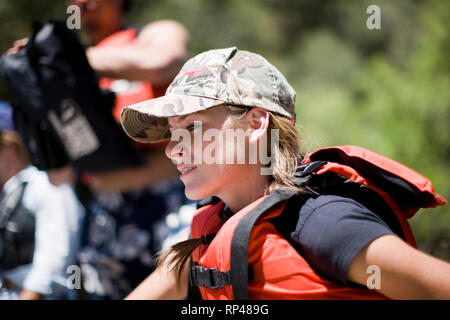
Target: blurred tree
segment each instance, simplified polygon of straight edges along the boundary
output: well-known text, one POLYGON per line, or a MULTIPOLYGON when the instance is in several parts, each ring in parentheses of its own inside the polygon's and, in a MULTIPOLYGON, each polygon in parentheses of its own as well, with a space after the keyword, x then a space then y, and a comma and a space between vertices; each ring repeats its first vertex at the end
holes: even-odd
MULTIPOLYGON (((432 180, 437 191, 448 199, 450 195, 449 167, 450 139, 450 75, 448 54, 450 43, 448 35, 448 26, 450 7, 448 2, 428 1, 417 3, 413 15, 406 18, 398 14, 400 20, 409 21, 410 29, 405 30, 398 24, 382 24, 382 28, 394 28, 385 32, 392 35, 403 33, 412 41, 396 42, 394 36, 384 52, 376 52, 362 60, 363 52, 350 42, 339 39, 336 32, 319 30, 307 37, 295 52, 294 59, 299 62, 294 67, 300 75, 295 80, 299 93, 297 106, 300 122, 304 128, 302 132, 310 142, 310 147, 339 144, 354 144, 363 146, 393 158, 420 172, 432 180)), ((450 215, 447 207, 419 212, 411 221, 419 246, 424 250, 446 259, 450 259, 450 215)))

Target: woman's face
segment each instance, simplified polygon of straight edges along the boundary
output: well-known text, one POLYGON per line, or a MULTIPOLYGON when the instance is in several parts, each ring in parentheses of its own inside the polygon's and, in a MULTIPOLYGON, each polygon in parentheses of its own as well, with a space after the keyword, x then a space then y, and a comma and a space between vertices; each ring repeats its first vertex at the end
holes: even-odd
MULTIPOLYGON (((242 178, 249 172, 246 164, 236 164, 237 147, 230 149, 226 137, 229 132, 236 132, 235 122, 229 117, 224 106, 219 106, 185 116, 172 117, 168 119, 172 136, 172 140, 166 148, 166 155, 175 162, 181 174, 180 178, 185 185, 185 192, 187 197, 194 200, 215 196, 222 198, 227 194, 238 192, 240 186, 243 182, 242 178), (174 139, 181 134, 182 138, 174 139)), ((245 143, 244 149, 248 142, 248 138, 245 143)))

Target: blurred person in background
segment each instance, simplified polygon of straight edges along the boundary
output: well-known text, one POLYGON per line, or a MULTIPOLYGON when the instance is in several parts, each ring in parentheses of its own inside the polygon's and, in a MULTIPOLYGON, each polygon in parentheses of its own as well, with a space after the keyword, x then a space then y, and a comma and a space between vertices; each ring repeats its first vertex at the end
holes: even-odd
POLYGON ((76 298, 75 292, 66 287, 66 282, 68 278, 67 267, 75 263, 84 210, 71 187, 67 185, 55 186, 50 183, 46 173, 29 164, 28 152, 25 148, 18 133, 14 129, 12 118, 12 108, 6 103, 0 101, 0 267, 0 299, 63 299, 76 298))
MULTIPOLYGON (((131 0, 72 0, 67 3, 79 6, 81 10, 82 31, 88 40, 90 46, 85 51, 91 66, 100 76, 99 84, 101 88, 113 91, 116 98, 113 113, 117 121, 120 122, 120 111, 127 105, 163 95, 167 87, 183 64, 187 57, 187 48, 188 34, 184 27, 177 22, 169 20, 152 22, 142 27, 130 27, 126 24, 125 15, 131 4, 131 0)), ((173 176, 176 170, 171 162, 166 160, 163 150, 163 145, 151 147, 139 145, 147 151, 149 160, 147 166, 102 174, 92 174, 87 178, 91 186, 100 191, 129 191, 149 186, 153 183, 173 176)), ((71 177, 67 169, 61 172, 60 178, 71 177)), ((19 41, 19 46, 24 44, 19 41)), ((58 177, 55 172, 56 182, 58 177)))
MULTIPOLYGON (((119 299, 124 297, 153 270, 153 255, 161 249, 161 245, 170 231, 165 219, 166 215, 177 211, 179 207, 187 201, 175 167, 164 153, 165 144, 149 147, 143 144, 137 144, 146 159, 144 166, 130 168, 126 168, 84 176, 83 181, 93 192, 93 196, 87 204, 88 210, 79 259, 83 275, 84 288, 91 299, 119 299)), ((100 75, 99 86, 114 91, 116 99, 112 112, 119 123, 122 108, 131 104, 163 95, 166 89, 186 59, 188 34, 184 27, 177 22, 169 20, 156 21, 140 27, 129 27, 124 16, 132 3, 128 0, 71 0, 67 4, 80 6, 82 31, 90 46, 85 51, 91 67, 100 75)), ((70 166, 50 173, 52 181, 56 184, 73 180, 74 175, 70 166)))
MULTIPOLYGON (((138 167, 131 167, 83 175, 80 180, 90 189, 88 197, 78 194, 87 209, 79 260, 83 276, 83 287, 91 299, 121 299, 141 282, 153 269, 153 255, 161 249, 161 245, 172 231, 170 225, 166 223, 167 214, 177 212, 180 206, 187 202, 176 168, 164 153, 165 144, 150 146, 143 144, 137 144, 145 159, 145 164, 138 167)), ((128 105, 163 95, 165 90, 187 58, 188 33, 182 25, 172 20, 155 21, 144 26, 135 28, 127 25, 125 16, 131 5, 130 0, 71 0, 66 5, 76 5, 80 8, 82 34, 89 44, 85 53, 91 66, 99 75, 99 84, 102 89, 108 89, 115 93, 115 104, 111 112, 119 123, 122 108, 128 105)), ((63 168, 48 170, 50 181, 56 185, 63 183, 75 183, 78 178, 70 165, 63 168)), ((26 40, 18 40, 8 53, 14 53, 26 44, 26 40)))

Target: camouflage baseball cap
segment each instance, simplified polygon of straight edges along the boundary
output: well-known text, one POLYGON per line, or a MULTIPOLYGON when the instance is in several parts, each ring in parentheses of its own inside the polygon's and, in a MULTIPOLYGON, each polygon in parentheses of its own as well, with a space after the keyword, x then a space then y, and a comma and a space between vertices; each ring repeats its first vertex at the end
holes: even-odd
POLYGON ((161 97, 144 101, 124 108, 121 114, 121 124, 126 133, 135 140, 149 143, 170 139, 170 134, 167 118, 189 114, 223 104, 251 107, 259 107, 285 116, 295 120, 295 92, 281 73, 262 56, 233 47, 231 48, 212 50, 202 53, 187 61, 168 88, 165 95, 161 97))

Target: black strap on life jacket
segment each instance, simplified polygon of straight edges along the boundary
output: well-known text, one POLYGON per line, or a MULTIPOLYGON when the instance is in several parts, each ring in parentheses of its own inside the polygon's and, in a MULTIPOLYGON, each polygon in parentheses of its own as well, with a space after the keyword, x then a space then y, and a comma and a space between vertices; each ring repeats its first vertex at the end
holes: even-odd
POLYGON ((207 268, 197 265, 192 265, 189 271, 189 279, 191 284, 200 287, 207 287, 213 289, 223 287, 227 285, 231 284, 231 271, 222 272, 215 268, 207 268))
POLYGON ((268 195, 266 199, 257 207, 242 218, 238 224, 233 234, 231 248, 231 258, 230 263, 231 267, 230 271, 231 275, 231 281, 234 299, 239 300, 248 300, 248 285, 249 277, 248 254, 248 248, 251 232, 257 220, 269 209, 281 201, 287 200, 294 196, 296 192, 289 190, 276 190, 268 195))

